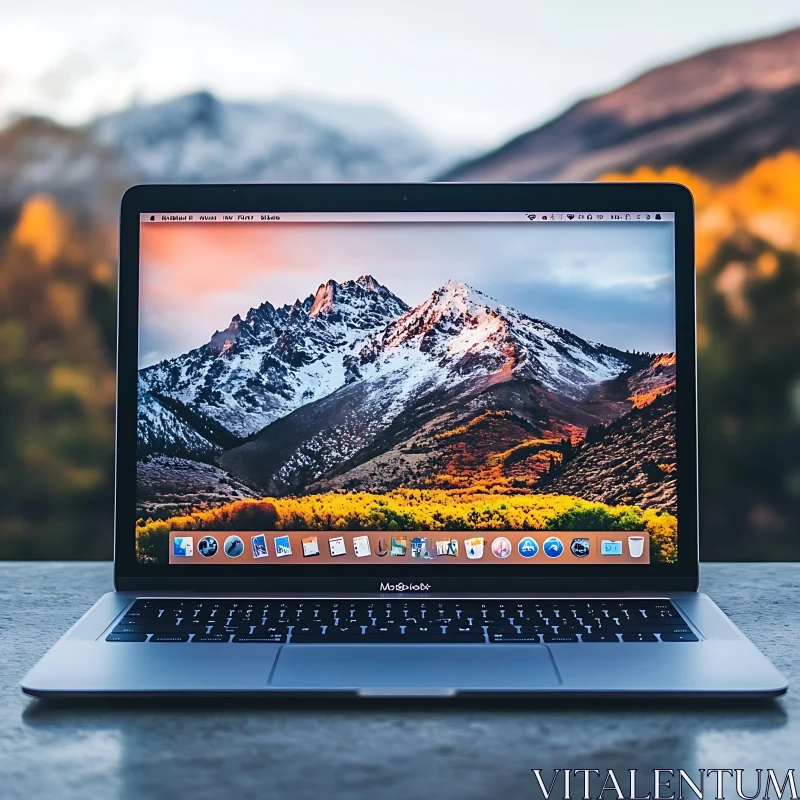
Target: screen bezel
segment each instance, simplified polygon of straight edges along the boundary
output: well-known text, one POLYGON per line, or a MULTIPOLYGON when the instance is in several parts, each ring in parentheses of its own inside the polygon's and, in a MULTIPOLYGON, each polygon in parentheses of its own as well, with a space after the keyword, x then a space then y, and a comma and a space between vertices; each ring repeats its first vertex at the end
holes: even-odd
POLYGON ((692 195, 686 187, 675 183, 499 184, 428 184, 146 185, 131 187, 121 200, 118 299, 116 468, 114 581, 116 589, 275 592, 379 592, 380 582, 430 583, 430 592, 523 592, 657 590, 696 590, 698 581, 698 528, 694 245, 694 212, 692 195), (672 211, 675 215, 675 295, 677 371, 677 391, 678 527, 678 561, 673 564, 621 565, 515 565, 505 564, 415 565, 409 560, 402 564, 338 565, 143 565, 135 558, 136 450, 140 214, 225 211, 304 212, 451 212, 568 211, 579 207, 584 211, 672 211))

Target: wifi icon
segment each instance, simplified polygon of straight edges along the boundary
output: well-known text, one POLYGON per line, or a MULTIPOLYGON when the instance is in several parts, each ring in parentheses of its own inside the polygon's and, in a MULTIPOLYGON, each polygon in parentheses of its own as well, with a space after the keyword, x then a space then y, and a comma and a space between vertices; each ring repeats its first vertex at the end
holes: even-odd
POLYGON ((575 215, 573 214, 568 214, 566 215, 569 220, 571 220, 573 219, 575 215))

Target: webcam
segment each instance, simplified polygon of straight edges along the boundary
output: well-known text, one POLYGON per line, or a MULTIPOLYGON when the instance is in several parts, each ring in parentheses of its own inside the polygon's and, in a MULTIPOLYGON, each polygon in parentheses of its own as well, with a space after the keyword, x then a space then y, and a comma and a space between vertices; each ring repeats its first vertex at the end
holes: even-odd
POLYGON ((408 197, 405 195, 403 195, 402 198, 403 201, 407 201, 408 197))

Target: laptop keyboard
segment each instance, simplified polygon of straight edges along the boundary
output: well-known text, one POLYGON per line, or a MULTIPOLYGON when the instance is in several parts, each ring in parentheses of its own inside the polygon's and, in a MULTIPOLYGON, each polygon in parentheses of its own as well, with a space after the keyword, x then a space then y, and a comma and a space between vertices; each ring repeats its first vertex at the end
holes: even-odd
POLYGON ((348 643, 380 642, 399 643, 533 643, 696 642, 698 638, 671 602, 665 599, 472 601, 468 600, 322 600, 140 599, 125 614, 105 639, 110 642, 298 643, 348 643))

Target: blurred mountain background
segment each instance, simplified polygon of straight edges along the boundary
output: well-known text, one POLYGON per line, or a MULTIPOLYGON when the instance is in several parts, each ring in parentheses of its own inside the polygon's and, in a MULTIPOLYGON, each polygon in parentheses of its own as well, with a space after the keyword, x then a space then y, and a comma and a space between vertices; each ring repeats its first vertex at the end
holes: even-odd
POLYGON ((265 102, 228 101, 205 90, 154 103, 139 102, 73 126, 37 115, 12 118, 0 132, 0 498, 0 558, 110 558, 112 549, 116 216, 120 192, 136 182, 472 180, 676 180, 691 186, 697 204, 697 248, 702 557, 711 560, 800 559, 800 280, 800 28, 774 36, 718 48, 652 70, 613 91, 578 102, 566 112, 486 153, 468 145, 442 145, 379 104, 334 102, 296 94, 265 102))
POLYGON ((434 145, 424 135, 382 106, 336 103, 297 95, 263 103, 225 102, 207 91, 199 91, 167 101, 137 105, 96 118, 81 126, 67 127, 41 117, 21 117, 0 132, 0 206, 11 210, 33 194, 44 191, 67 209, 110 220, 116 217, 120 193, 134 183, 320 182, 426 180, 451 164, 457 153, 434 145))

